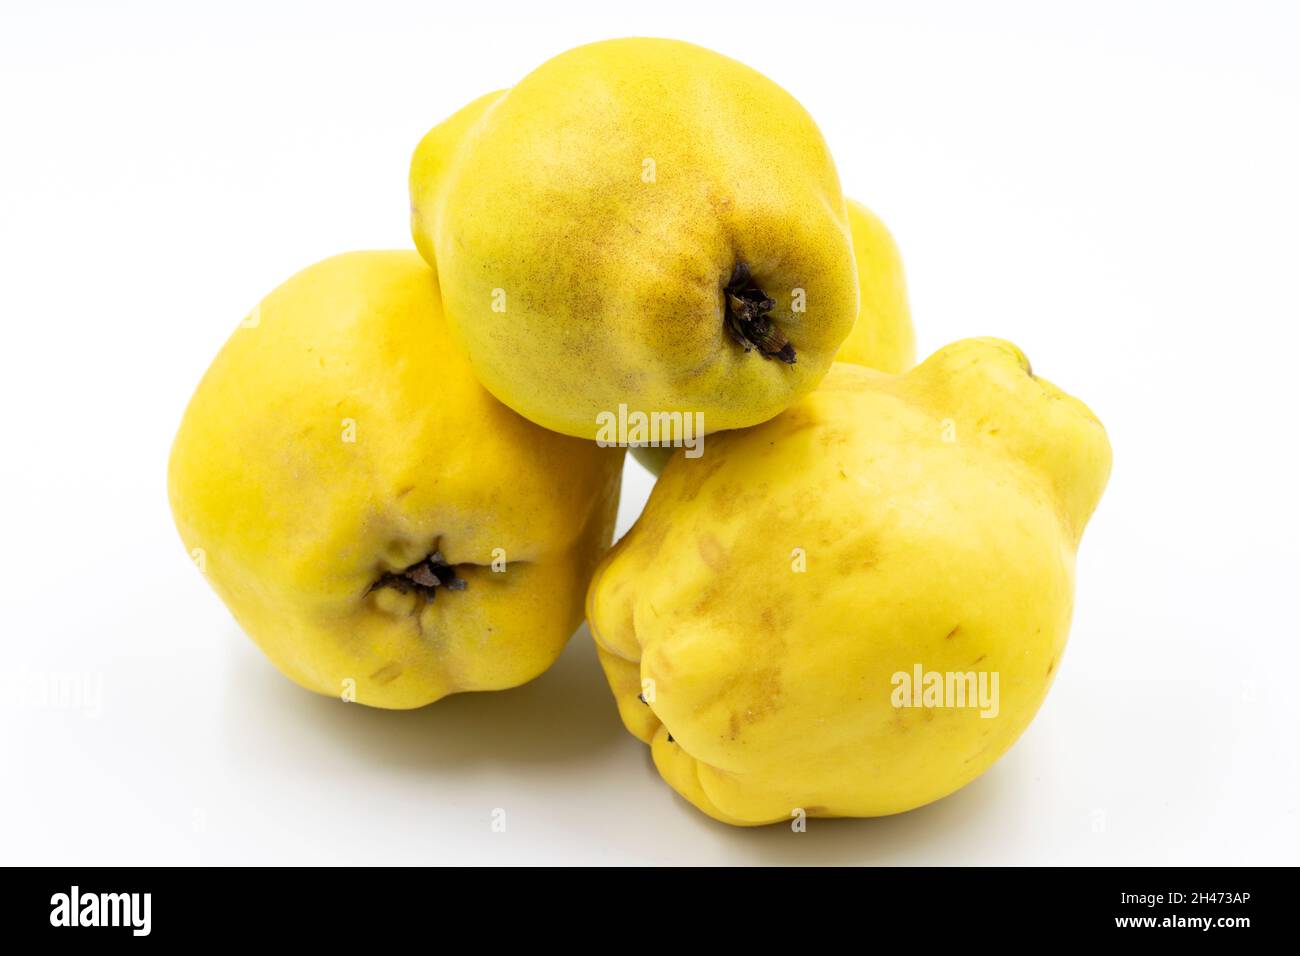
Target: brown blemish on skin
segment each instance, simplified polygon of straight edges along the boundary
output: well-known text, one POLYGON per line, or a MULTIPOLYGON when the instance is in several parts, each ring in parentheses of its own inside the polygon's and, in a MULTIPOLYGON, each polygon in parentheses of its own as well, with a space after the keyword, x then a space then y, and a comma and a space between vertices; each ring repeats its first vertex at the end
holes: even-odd
MULTIPOLYGON (((673 525, 670 515, 660 513, 658 520, 643 522, 644 534, 637 543, 644 551, 646 561, 652 561, 660 552, 669 533, 672 529, 673 525)), ((650 513, 647 511, 642 514, 650 513)))
POLYGON ((1050 676, 1053 672, 1055 664, 1055 659, 1049 663, 1046 674, 1050 676))
POLYGON ((946 635, 945 640, 950 640, 957 634, 960 629, 960 625, 957 625, 946 635))
POLYGON ((697 549, 703 562, 713 571, 720 572, 724 570, 726 563, 726 553, 722 546, 712 534, 707 534, 697 538, 697 549))
POLYGON ((370 675, 370 680, 374 681, 381 685, 386 685, 397 679, 403 672, 404 668, 399 664, 395 662, 391 662, 377 670, 370 675))
POLYGON ((697 616, 704 616, 715 610, 717 606, 716 601, 718 595, 719 589, 716 585, 711 583, 702 591, 699 598, 692 607, 691 614, 697 616))
POLYGON ((712 513, 719 518, 729 518, 739 510, 744 510, 748 505, 750 497, 741 486, 731 483, 723 483, 710 492, 710 504, 712 513))
MULTIPOLYGON (((857 539, 840 548, 832 566, 835 573, 846 576, 850 576, 863 569, 873 569, 879 564, 881 557, 875 540, 857 539)), ((834 537, 821 536, 818 542, 822 548, 830 550, 834 553, 837 548, 837 541, 834 537)))
POLYGON ((895 709, 893 718, 894 730, 901 734, 906 734, 910 732, 910 727, 904 716, 904 712, 900 709, 895 709))
POLYGON ((781 670, 775 666, 767 666, 748 671, 738 671, 717 683, 695 703, 697 712, 714 711, 720 721, 724 711, 727 716, 727 732, 734 740, 743 728, 756 723, 779 709, 782 695, 781 670))
POLYGON ((820 445, 827 449, 836 447, 842 445, 850 444, 850 439, 848 433, 842 429, 823 427, 819 432, 817 438, 820 445))
POLYGON ((752 696, 753 704, 740 715, 742 725, 751 725, 778 709, 782 690, 780 669, 776 667, 764 667, 754 675, 752 696))
POLYGON ((980 655, 972 664, 978 664, 985 659, 987 655, 980 655))
POLYGON ((397 490, 396 495, 398 499, 402 498, 414 490, 415 485, 408 485, 397 490))
POLYGON ((795 623, 795 614, 785 602, 779 601, 774 605, 770 605, 762 609, 759 616, 759 629, 772 635, 775 640, 769 657, 773 657, 784 649, 784 642, 781 636, 795 623))
POLYGON ((707 455, 700 459, 683 459, 689 464, 675 469, 675 476, 680 476, 677 499, 678 503, 693 501, 697 496, 705 483, 725 462, 723 457, 715 454, 712 458, 707 455))

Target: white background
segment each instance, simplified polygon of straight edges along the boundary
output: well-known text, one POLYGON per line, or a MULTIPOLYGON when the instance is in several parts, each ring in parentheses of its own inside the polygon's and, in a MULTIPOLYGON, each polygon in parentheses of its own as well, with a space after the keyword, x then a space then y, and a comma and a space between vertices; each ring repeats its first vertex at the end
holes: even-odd
MULTIPOLYGON (((0 863, 444 862, 773 863, 1296 863, 1300 646, 1296 372, 1300 358, 1300 20, 1282 3, 1057 4, 677 3, 426 3, 141 5, 6 4, 0 14, 0 636, 0 863), (292 272, 343 249, 407 246, 406 162, 421 133, 473 96, 512 83, 546 58, 581 42, 636 33, 691 39, 751 63, 791 90, 815 116, 835 152, 846 191, 878 210, 904 251, 922 355, 957 337, 992 333, 1019 343, 1041 373, 1087 401, 1109 427, 1116 463, 1111 485, 1082 544, 1071 646, 1047 703, 1018 745, 982 778, 955 796, 901 817, 737 831, 704 818, 658 780, 645 748, 622 730, 584 630, 550 673, 518 691, 451 698, 417 713, 384 713, 309 695, 279 676, 240 632, 180 548, 165 501, 165 457, 185 402, 207 363, 244 312, 292 272), (102 690, 99 706, 56 706, 39 692, 71 674, 102 690), (496 807, 507 810, 506 833, 489 830, 496 807)), ((629 464, 620 532, 636 517, 650 478, 629 464)))

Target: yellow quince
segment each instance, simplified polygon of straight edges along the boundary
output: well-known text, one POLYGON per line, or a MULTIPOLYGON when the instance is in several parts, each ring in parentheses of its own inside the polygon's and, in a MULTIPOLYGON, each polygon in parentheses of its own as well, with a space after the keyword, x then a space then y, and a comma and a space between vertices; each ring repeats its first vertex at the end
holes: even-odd
POLYGON ((847 199, 848 215, 859 279, 860 304, 857 318, 848 336, 838 350, 834 361, 856 364, 893 374, 902 374, 915 364, 915 335, 907 295, 901 254, 887 227, 870 209, 855 200, 847 199))
POLYGON ((202 380, 185 413, 171 453, 168 494, 184 545, 238 622, 283 673, 310 690, 388 709, 418 707, 457 691, 509 688, 537 676, 551 664, 581 620, 584 588, 612 533, 622 462, 621 452, 542 430, 500 404, 480 386, 445 326, 434 272, 413 252, 356 252, 331 258, 297 274, 264 299, 230 338, 202 380))
POLYGON ((429 133, 417 149, 411 167, 412 230, 417 246, 438 271, 448 322, 488 391, 533 422, 566 434, 596 439, 601 418, 625 406, 635 413, 702 413, 705 431, 739 428, 767 420, 817 385, 858 315, 857 281, 845 204, 829 150, 811 118, 787 92, 747 66, 699 47, 670 40, 626 39, 581 46, 547 62, 509 90, 481 98, 429 133))
POLYGON ((765 425, 710 437, 703 458, 672 457, 637 524, 600 563, 588 593, 587 618, 625 726, 649 746, 662 778, 699 809, 726 823, 751 826, 806 816, 871 816, 898 813, 938 799, 976 778, 1013 744, 1036 712, 1061 662, 1072 612, 1076 547, 1108 479, 1112 455, 1104 430, 1088 408, 1033 373, 1017 347, 997 339, 971 339, 946 347, 907 374, 895 376, 840 362, 815 391, 765 425))

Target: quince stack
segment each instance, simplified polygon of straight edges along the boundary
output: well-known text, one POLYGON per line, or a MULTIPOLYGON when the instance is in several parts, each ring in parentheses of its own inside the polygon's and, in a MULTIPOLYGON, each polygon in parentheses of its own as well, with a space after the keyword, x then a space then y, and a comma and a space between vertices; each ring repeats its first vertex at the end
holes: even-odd
POLYGON ((985 771, 1028 726, 1061 663, 1072 609, 1075 549, 1109 477, 1110 451, 1103 427, 1084 405, 1035 375, 1015 345, 975 338, 946 347, 917 367, 900 257, 887 229, 863 206, 844 197, 831 155, 813 120, 789 94, 747 66, 685 42, 637 39, 590 44, 551 59, 510 89, 478 98, 423 137, 409 179, 415 252, 352 253, 315 265, 287 281, 245 319, 198 386, 173 447, 168 488, 181 539, 238 621, 283 672, 308 689, 379 707, 415 708, 457 691, 509 688, 543 673, 586 613, 619 713, 673 789, 715 819, 747 826, 806 816, 868 816, 905 811, 950 793, 985 771), (600 418, 621 408, 699 418, 707 435, 700 458, 665 448, 637 448, 638 458, 661 476, 638 523, 609 551, 624 451, 597 441, 600 418), (981 708, 939 696, 900 696, 900 674, 980 678, 981 708))

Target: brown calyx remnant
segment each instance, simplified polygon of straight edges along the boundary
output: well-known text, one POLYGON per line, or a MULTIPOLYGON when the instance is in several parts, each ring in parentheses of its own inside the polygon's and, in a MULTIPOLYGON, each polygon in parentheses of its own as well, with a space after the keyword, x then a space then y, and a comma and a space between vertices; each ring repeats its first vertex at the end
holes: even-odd
POLYGON ((432 602, 439 589, 457 591, 466 589, 468 582, 456 576, 455 567, 447 563, 441 551, 437 550, 426 558, 400 572, 387 572, 372 585, 371 590, 390 587, 402 593, 418 593, 432 602))
POLYGON ((724 291, 727 329, 732 338, 748 352, 756 348, 764 358, 775 358, 788 364, 794 364, 796 360, 795 349, 773 322, 768 314, 777 304, 754 282, 747 264, 739 262, 735 266, 724 291))

